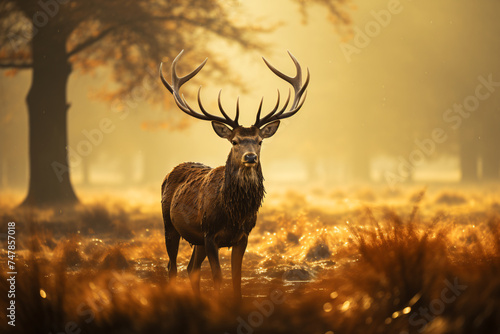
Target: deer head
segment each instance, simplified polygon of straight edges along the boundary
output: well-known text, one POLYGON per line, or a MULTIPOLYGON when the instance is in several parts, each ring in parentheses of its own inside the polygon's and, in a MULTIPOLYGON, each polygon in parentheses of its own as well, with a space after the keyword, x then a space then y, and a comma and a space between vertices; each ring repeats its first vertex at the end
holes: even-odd
POLYGON ((297 73, 295 77, 290 77, 277 70, 264 57, 263 59, 268 68, 279 77, 291 84, 294 90, 294 100, 287 112, 287 108, 290 101, 290 91, 282 108, 278 111, 280 103, 280 95, 279 91, 276 105, 267 115, 261 118, 263 99, 261 100, 255 122, 251 127, 244 127, 238 124, 239 112, 239 98, 236 107, 236 114, 234 119, 230 118, 222 107, 221 100, 221 90, 218 95, 218 104, 222 117, 208 113, 203 106, 201 100, 201 86, 198 91, 198 103, 201 113, 195 111, 179 93, 180 87, 196 75, 206 63, 207 58, 194 70, 182 78, 177 75, 176 66, 183 53, 182 50, 172 63, 172 84, 169 84, 163 76, 162 65, 160 63, 160 77, 164 85, 172 94, 178 107, 187 114, 198 119, 211 121, 213 128, 217 135, 228 140, 233 145, 229 156, 230 162, 243 168, 254 168, 260 164, 260 150, 263 139, 271 137, 276 133, 281 120, 292 116, 298 112, 304 103, 307 94, 305 93, 310 77, 308 68, 306 81, 302 85, 302 71, 300 65, 294 56, 288 52, 296 67, 297 73))

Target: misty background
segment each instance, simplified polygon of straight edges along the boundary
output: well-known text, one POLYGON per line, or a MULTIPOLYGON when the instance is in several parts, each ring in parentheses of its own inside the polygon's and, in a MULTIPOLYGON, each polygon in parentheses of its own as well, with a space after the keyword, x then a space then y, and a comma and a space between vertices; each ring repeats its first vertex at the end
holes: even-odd
MULTIPOLYGON (((266 182, 287 184, 300 183, 337 185, 355 182, 375 182, 393 187, 413 181, 428 183, 489 182, 499 180, 500 98, 500 80, 500 3, 492 0, 470 1, 409 1, 353 0, 348 10, 352 23, 346 27, 334 28, 324 7, 312 6, 306 19, 299 13, 297 4, 286 0, 272 1, 239 1, 233 8, 235 15, 244 15, 246 20, 264 26, 278 25, 273 31, 260 35, 260 40, 268 45, 265 52, 246 50, 215 38, 208 41, 213 54, 197 78, 183 87, 191 105, 195 106, 195 93, 201 83, 203 103, 213 113, 217 113, 217 91, 222 88, 222 100, 226 110, 234 115, 236 98, 240 96, 241 114, 240 123, 246 126, 253 124, 260 98, 264 96, 264 110, 270 110, 276 101, 276 88, 284 96, 289 88, 264 65, 261 55, 286 74, 294 75, 294 67, 285 50, 290 51, 312 75, 306 102, 298 114, 282 123, 277 135, 263 143, 262 162, 266 182), (234 79, 243 82, 240 87, 206 75, 212 70, 211 59, 217 55, 229 60, 227 64, 234 79), (466 105, 460 114, 455 105, 466 105)), ((224 164, 231 145, 214 134, 210 123, 193 119, 178 110, 168 92, 161 84, 155 67, 150 67, 151 81, 137 84, 143 88, 134 95, 117 101, 103 101, 100 91, 104 87, 112 87, 114 79, 106 68, 89 71, 73 71, 68 86, 68 99, 71 104, 68 116, 69 156, 72 182, 76 190, 94 187, 140 187, 159 188, 164 176, 176 165, 185 161, 198 161, 214 167, 224 164), (166 102, 154 104, 147 98, 150 90, 162 90, 166 96, 166 102)), ((14 76, 8 71, 0 72, 0 187, 2 191, 25 191, 29 181, 28 158, 28 117, 25 101, 31 78, 31 70, 22 70, 14 76)), ((165 58, 164 74, 169 80, 171 59, 165 58)), ((206 58, 205 54, 190 54, 199 64, 206 58)))

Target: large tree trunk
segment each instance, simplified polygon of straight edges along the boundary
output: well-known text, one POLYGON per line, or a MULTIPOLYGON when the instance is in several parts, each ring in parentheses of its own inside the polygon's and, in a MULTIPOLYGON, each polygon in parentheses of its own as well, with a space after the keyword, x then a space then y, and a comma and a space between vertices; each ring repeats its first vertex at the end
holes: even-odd
POLYGON ((71 72, 71 66, 67 59, 66 48, 67 34, 48 25, 37 32, 32 41, 33 62, 32 83, 27 98, 29 117, 29 145, 30 177, 28 194, 22 205, 35 206, 49 206, 74 204, 78 202, 70 181, 70 175, 67 152, 67 114, 68 108, 66 92, 68 79, 71 72))

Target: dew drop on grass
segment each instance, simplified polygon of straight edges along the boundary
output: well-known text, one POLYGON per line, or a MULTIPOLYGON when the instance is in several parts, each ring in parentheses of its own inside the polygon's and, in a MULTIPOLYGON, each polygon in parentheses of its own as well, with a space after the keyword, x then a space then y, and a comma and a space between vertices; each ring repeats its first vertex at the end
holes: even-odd
POLYGON ((326 312, 330 312, 333 308, 331 303, 328 302, 324 304, 323 307, 324 311, 326 312))
POLYGON ((350 305, 350 301, 346 300, 348 301, 345 301, 341 307, 341 311, 345 312, 349 309, 350 305))

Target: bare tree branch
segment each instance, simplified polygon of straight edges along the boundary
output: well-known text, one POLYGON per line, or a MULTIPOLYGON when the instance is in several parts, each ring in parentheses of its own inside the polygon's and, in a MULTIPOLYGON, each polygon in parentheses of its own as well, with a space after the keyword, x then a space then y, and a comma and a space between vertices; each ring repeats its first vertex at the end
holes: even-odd
POLYGON ((114 30, 120 26, 118 25, 107 28, 107 29, 104 30, 96 36, 87 39, 76 46, 70 51, 66 54, 68 58, 74 55, 91 46, 106 36, 114 30))
POLYGON ((0 68, 7 68, 24 69, 28 69, 33 67, 33 64, 31 63, 0 63, 0 68))

